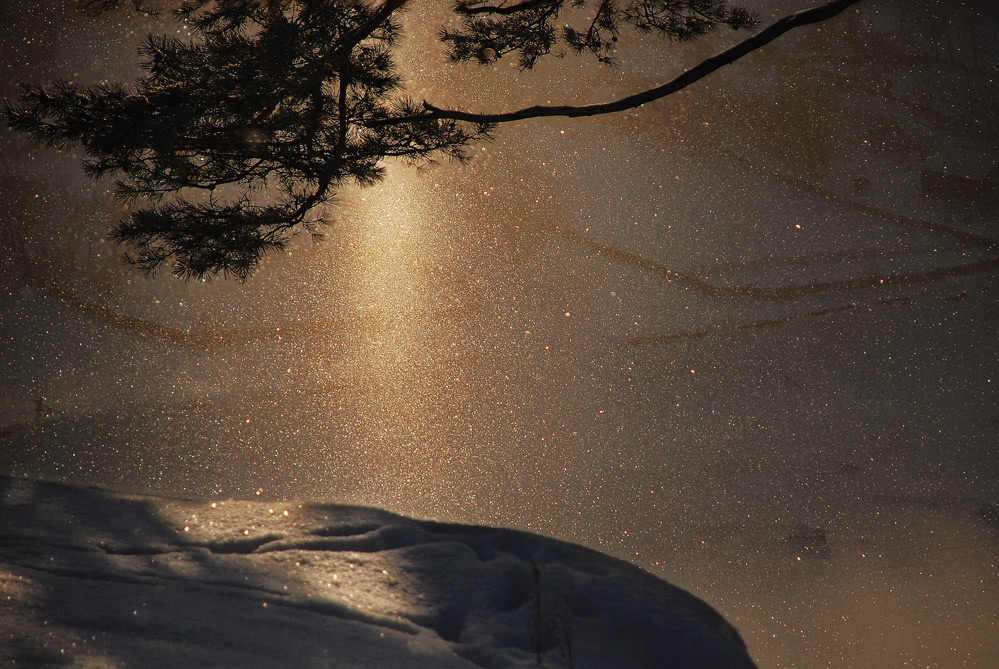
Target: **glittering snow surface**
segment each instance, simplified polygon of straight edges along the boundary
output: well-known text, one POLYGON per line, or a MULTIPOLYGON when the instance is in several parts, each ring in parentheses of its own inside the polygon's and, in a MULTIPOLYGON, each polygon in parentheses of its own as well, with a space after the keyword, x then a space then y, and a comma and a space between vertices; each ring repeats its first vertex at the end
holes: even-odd
POLYGON ((546 666, 605 667, 752 667, 739 635, 713 610, 695 597, 622 561, 573 545, 513 530, 415 520, 375 509, 310 502, 184 500, 108 493, 101 490, 3 478, 0 487, 0 662, 28 665, 155 666, 516 667, 546 666))
MULTIPOLYGON (((256 501, 206 504, 89 498, 83 521, 17 501, 16 533, 79 546, 97 535, 113 546, 182 547, 158 555, 8 547, 36 567, 74 556, 73 574, 115 571, 137 581, 121 615, 150 639, 160 621, 141 626, 155 595, 185 623, 143 647, 170 657, 185 639, 213 639, 220 625, 240 636, 229 647, 191 642, 196 652, 255 653, 264 645, 321 658, 323 634, 299 634, 288 620, 314 631, 333 618, 305 605, 355 584, 369 607, 337 628, 458 662, 490 651, 531 664, 531 564, 549 561, 541 540, 421 525, 371 511, 254 503, 266 499, 320 499, 452 522, 515 528, 588 546, 646 570, 703 598, 737 628, 759 667, 995 667, 999 651, 999 355, 995 328, 999 320, 999 86, 999 11, 994 0, 865 0, 833 20, 796 31, 675 96, 627 113, 582 120, 548 119, 506 125, 464 165, 421 170, 390 163, 386 180, 371 189, 343 189, 323 244, 303 237, 286 253, 270 255, 250 282, 189 283, 125 272, 106 233, 122 208, 80 171, 81 155, 44 149, 0 127, 0 475, 156 495, 256 501), (263 551, 283 545, 338 543, 356 552, 263 551), (453 601, 437 572, 477 588, 453 601), (389 534, 401 547, 374 553, 360 549, 389 534), (236 574, 253 588, 208 586, 236 574), (266 632, 229 618, 250 613, 266 632), (478 592, 501 601, 479 612, 478 592), (72 534, 88 518, 101 532, 72 534), (508 569, 512 592, 490 568, 508 569)), ((624 53, 616 70, 567 56, 523 74, 503 60, 485 68, 448 66, 435 37, 452 3, 440 1, 406 13, 405 73, 412 96, 440 105, 497 112, 536 103, 597 103, 655 86, 740 37, 727 31, 687 44, 624 53)), ((137 75, 133 48, 147 30, 185 36, 183 27, 121 13, 88 20, 52 1, 0 3, 0 95, 16 95, 16 82, 131 80, 137 75)), ((19 606, 17 631, 69 652, 107 638, 111 659, 134 635, 108 611, 99 630, 56 631, 57 621, 86 616, 110 582, 76 580, 72 598, 47 588, 64 577, 37 570, 29 583, 4 581, 19 606)), ((576 664, 643 651, 623 638, 654 618, 617 614, 602 590, 636 574, 616 568, 603 578, 571 561, 545 569, 554 620, 572 572, 576 664)), ((766 24, 812 0, 752 0, 766 24)), ((57 507, 85 493, 27 486, 57 507)), ((566 663, 553 641, 544 661, 566 663)), ((330 602, 326 611, 358 611, 330 602)))

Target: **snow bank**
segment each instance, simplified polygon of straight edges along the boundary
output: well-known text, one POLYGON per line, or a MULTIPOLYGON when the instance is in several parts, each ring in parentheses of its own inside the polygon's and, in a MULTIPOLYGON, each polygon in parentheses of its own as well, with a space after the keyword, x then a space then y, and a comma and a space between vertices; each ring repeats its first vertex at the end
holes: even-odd
POLYGON ((186 500, 118 494, 95 489, 0 477, 0 661, 16 665, 68 664, 78 666, 487 667, 553 667, 753 667, 738 633, 703 601, 631 565, 581 547, 517 531, 415 520, 375 509, 310 502, 226 501, 186 500))

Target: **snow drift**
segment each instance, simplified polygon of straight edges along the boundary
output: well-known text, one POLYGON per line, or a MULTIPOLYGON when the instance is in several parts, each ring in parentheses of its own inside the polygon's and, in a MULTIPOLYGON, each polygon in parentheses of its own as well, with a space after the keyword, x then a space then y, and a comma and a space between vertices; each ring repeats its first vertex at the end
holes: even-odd
POLYGON ((534 667, 753 667, 739 634, 703 601, 627 563, 575 545, 513 530, 415 520, 376 509, 312 502, 186 500, 121 494, 96 489, 0 477, 0 661, 16 665, 135 666, 534 667))

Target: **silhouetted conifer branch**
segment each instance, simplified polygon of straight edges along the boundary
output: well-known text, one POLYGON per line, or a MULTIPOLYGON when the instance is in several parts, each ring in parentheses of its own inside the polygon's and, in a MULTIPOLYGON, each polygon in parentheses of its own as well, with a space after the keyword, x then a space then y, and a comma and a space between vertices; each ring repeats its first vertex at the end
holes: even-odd
MULTIPOLYGON (((182 0, 173 13, 192 31, 193 39, 149 35, 138 50, 145 75, 130 85, 110 83, 82 87, 62 80, 46 86, 23 86, 17 102, 3 101, 2 113, 11 127, 52 148, 81 148, 88 156, 83 165, 87 176, 113 179, 117 196, 132 210, 112 231, 112 237, 129 248, 132 263, 149 272, 165 265, 184 278, 206 278, 217 274, 246 279, 266 252, 282 248, 299 231, 313 233, 328 221, 324 209, 344 184, 373 185, 382 178, 387 157, 422 164, 446 157, 464 161, 471 142, 489 138, 496 124, 543 116, 587 116, 631 109, 676 92, 798 27, 830 18, 860 0, 835 0, 787 17, 656 88, 607 103, 581 106, 536 106, 505 113, 476 113, 418 104, 404 94, 392 54, 401 30, 393 17, 408 0, 384 0, 376 5, 328 0, 182 0)), ((463 0, 454 7, 465 27, 440 33, 452 60, 489 63, 514 53, 521 68, 528 69, 559 45, 613 63, 617 37, 626 27, 676 40, 691 39, 724 25, 736 30, 753 26, 755 18, 724 0, 527 0, 490 4, 481 0, 463 0), (591 12, 579 28, 554 25, 565 10, 591 12)), ((98 13, 121 5, 123 0, 81 0, 80 7, 98 13)), ((141 0, 128 0, 138 10, 141 0)))

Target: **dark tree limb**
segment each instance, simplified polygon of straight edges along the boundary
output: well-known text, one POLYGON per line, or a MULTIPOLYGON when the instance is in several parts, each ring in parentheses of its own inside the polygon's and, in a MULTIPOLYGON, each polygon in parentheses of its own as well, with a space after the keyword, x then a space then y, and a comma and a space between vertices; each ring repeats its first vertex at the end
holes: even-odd
POLYGON ((455 7, 455 11, 460 14, 474 15, 477 14, 486 14, 509 15, 520 11, 524 11, 555 2, 557 0, 524 0, 516 4, 506 5, 477 5, 472 2, 459 2, 455 7))
POLYGON ((534 106, 510 112, 496 113, 477 113, 439 108, 428 102, 423 103, 426 113, 411 116, 382 119, 369 122, 370 126, 444 119, 490 124, 553 116, 582 117, 613 113, 635 108, 678 92, 723 67, 770 43, 785 33, 797 28, 832 18, 860 0, 833 0, 827 3, 794 13, 783 18, 749 38, 709 58, 670 81, 657 87, 610 102, 577 106, 568 105, 534 106))

